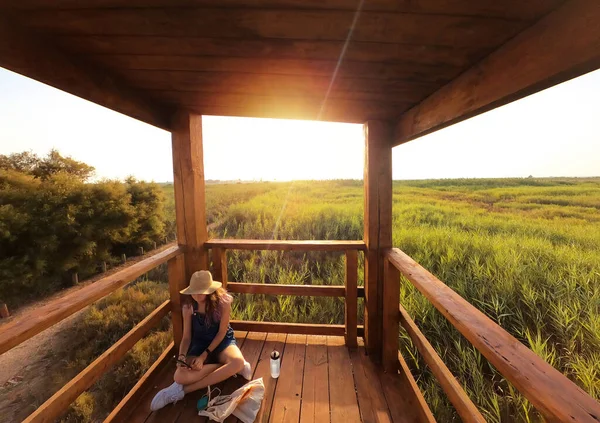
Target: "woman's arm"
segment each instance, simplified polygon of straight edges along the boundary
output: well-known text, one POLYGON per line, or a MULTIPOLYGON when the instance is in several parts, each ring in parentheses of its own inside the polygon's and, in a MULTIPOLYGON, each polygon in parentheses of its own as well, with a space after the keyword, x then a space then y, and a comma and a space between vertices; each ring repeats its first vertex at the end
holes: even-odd
MULTIPOLYGON (((228 330, 231 311, 231 303, 223 303, 222 306, 222 312, 219 330, 217 334, 211 343, 208 348, 210 351, 214 351, 223 340, 228 330)), ((201 363, 204 363, 208 356, 208 352, 204 351, 199 358, 201 363)))
POLYGON ((182 308, 183 326, 183 330, 182 339, 179 348, 179 356, 186 356, 191 342, 191 318, 193 313, 193 309, 191 304, 185 304, 182 308))

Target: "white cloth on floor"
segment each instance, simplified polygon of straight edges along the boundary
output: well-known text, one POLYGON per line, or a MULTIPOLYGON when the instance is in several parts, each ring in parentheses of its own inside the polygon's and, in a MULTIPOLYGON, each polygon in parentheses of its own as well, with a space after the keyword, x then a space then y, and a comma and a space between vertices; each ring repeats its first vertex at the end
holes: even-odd
POLYGON ((223 422, 226 418, 232 414, 237 417, 244 423, 253 423, 260 408, 264 394, 265 388, 262 378, 249 382, 229 395, 221 395, 209 401, 207 408, 198 412, 199 416, 205 416, 217 422, 223 422))

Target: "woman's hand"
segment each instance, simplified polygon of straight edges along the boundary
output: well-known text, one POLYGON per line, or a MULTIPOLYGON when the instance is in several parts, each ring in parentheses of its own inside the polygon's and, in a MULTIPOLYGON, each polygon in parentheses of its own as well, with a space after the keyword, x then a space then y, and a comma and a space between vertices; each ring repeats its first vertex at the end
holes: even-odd
POLYGON ((208 354, 204 353, 198 357, 196 357, 191 361, 190 365, 191 365, 193 370, 201 370, 203 367, 204 362, 207 357, 207 355, 208 354))
POLYGON ((191 304, 184 304, 182 308, 182 314, 185 319, 187 319, 192 316, 193 312, 193 308, 191 304))
POLYGON ((179 361, 182 361, 189 364, 187 360, 187 358, 184 354, 180 354, 178 357, 178 360, 181 360, 176 362, 176 367, 180 367, 184 369, 190 369, 184 364, 179 361))

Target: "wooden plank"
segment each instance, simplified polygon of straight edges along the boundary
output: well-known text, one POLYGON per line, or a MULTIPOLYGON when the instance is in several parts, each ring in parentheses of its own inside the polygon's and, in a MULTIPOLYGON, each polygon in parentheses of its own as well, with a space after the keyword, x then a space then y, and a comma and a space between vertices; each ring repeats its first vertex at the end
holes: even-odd
POLYGON ((313 285, 298 285, 276 284, 230 282, 227 286, 228 291, 234 293, 255 294, 278 295, 314 296, 340 297, 344 297, 346 292, 345 287, 341 286, 313 285))
POLYGON ((352 364, 357 396, 361 417, 363 423, 392 423, 387 404, 379 378, 378 371, 375 365, 366 354, 364 347, 364 343, 360 339, 358 348, 348 349, 352 364))
POLYGON ((272 379, 270 371, 270 353, 275 350, 279 352, 281 356, 281 364, 285 361, 286 357, 285 350, 285 346, 287 335, 284 333, 269 333, 267 337, 260 356, 254 375, 254 379, 263 377, 263 382, 265 386, 265 392, 260 410, 255 421, 261 423, 265 423, 269 421, 277 384, 279 379, 272 379))
MULTIPOLYGON (((181 37, 185 36, 246 39, 276 38, 307 40, 347 40, 349 27, 353 22, 355 11, 263 9, 217 9, 195 8, 176 9, 154 8, 89 9, 77 9, 50 11, 30 11, 14 14, 25 27, 52 34, 165 36, 181 37)), ((500 45, 527 26, 528 22, 494 18, 444 15, 402 14, 374 12, 361 12, 360 17, 353 29, 352 39, 356 41, 411 44, 492 47, 500 45)))
POLYGON ((355 391, 352 365, 345 342, 343 337, 337 337, 327 336, 327 345, 329 369, 329 381, 331 417, 331 423, 359 423, 361 420, 355 391))
MULTIPOLYGON (((306 75, 331 77, 337 65, 337 60, 324 60, 289 58, 282 59, 250 57, 225 57, 205 55, 204 56, 131 54, 95 54, 84 56, 90 61, 101 66, 117 70, 152 70, 175 71, 214 72, 222 73, 226 72, 281 75, 306 75)), ((400 63, 370 62, 352 61, 344 60, 342 67, 338 69, 338 78, 395 79, 426 82, 446 82, 452 79, 460 73, 461 68, 453 65, 433 65, 425 63, 406 62, 400 63)))
POLYGON ((300 418, 300 423, 317 423, 328 422, 330 413, 329 394, 329 381, 327 377, 324 377, 328 372, 327 341, 325 336, 307 336, 307 342, 304 373, 302 387, 302 400, 300 418))
POLYGON ((470 399, 460 384, 446 366, 430 343, 416 325, 404 308, 400 304, 399 308, 400 316, 400 321, 432 372, 440 384, 460 416, 463 422, 478 422, 482 423, 486 421, 477 408, 470 399))
POLYGON ((171 307, 171 317, 173 332, 173 338, 178 350, 183 334, 183 323, 181 297, 180 290, 184 289, 187 286, 185 274, 185 265, 183 255, 181 255, 168 260, 168 274, 169 288, 171 307))
POLYGON ((336 77, 332 84, 331 76, 289 75, 246 73, 243 69, 236 72, 204 72, 149 70, 129 70, 121 72, 123 79, 133 87, 150 91, 152 95, 164 100, 181 101, 176 92, 192 93, 182 99, 189 105, 207 105, 229 107, 236 101, 244 101, 239 107, 249 107, 256 106, 256 101, 263 101, 274 107, 278 97, 294 97, 289 103, 301 107, 308 108, 324 100, 325 93, 329 90, 328 100, 339 107, 345 102, 349 103, 348 110, 361 108, 359 101, 369 101, 370 107, 377 107, 376 100, 389 104, 398 104, 398 108, 419 101, 439 88, 443 84, 438 82, 423 82, 392 79, 350 78, 336 77), (192 94, 196 95, 191 100, 188 96, 192 94))
POLYGON ((127 284, 152 269, 183 252, 179 247, 174 246, 165 250, 104 278, 90 285, 59 298, 46 305, 39 307, 25 316, 1 326, 0 337, 0 354, 7 351, 78 311, 127 284))
POLYGON ((596 69, 600 68, 600 3, 595 0, 572 0, 515 37, 473 67, 426 99, 401 117, 395 130, 395 145, 403 143, 521 98, 596 69))
MULTIPOLYGON (((101 35, 75 36, 62 35, 56 37, 57 42, 66 49, 82 55, 156 55, 171 56, 175 54, 182 56, 215 56, 220 58, 235 57, 254 58, 264 60, 270 59, 285 60, 331 60, 338 57, 345 44, 345 41, 266 39, 268 40, 224 39, 193 37, 146 36, 144 37, 116 35, 105 36, 101 35)), ((430 45, 375 43, 366 43, 353 40, 347 46, 344 62, 379 62, 404 65, 415 64, 429 65, 442 68, 451 67, 458 70, 470 65, 488 53, 488 48, 430 45)))
MULTIPOLYGON (((265 0, 249 2, 245 0, 97 0, 88 0, 83 3, 79 0, 55 0, 51 2, 44 0, 0 0, 0 7, 30 10, 35 9, 107 8, 117 8, 130 7, 134 8, 163 7, 192 7, 196 6, 228 8, 240 7, 247 8, 321 9, 355 11, 357 6, 356 2, 349 0, 265 0)), ((417 2, 409 0, 372 0, 363 4, 361 10, 368 11, 377 11, 430 14, 451 14, 475 16, 489 16, 510 19, 536 19, 560 4, 560 0, 530 0, 526 2, 519 0, 457 0, 450 2, 446 0, 421 0, 417 2)))
POLYGON ((202 116, 183 113, 176 116, 173 120, 172 145, 175 199, 178 243, 185 247, 186 280, 189 280, 194 272, 203 269, 208 271, 208 255, 203 243, 208 239, 206 219, 202 131, 202 116))
POLYGON ((212 250, 213 256, 213 278, 223 284, 223 288, 228 289, 227 259, 227 250, 220 248, 215 248, 212 250))
POLYGON ((382 350, 382 362, 384 370, 395 374, 398 370, 398 359, 397 359, 399 344, 398 340, 399 336, 399 314, 398 310, 400 287, 400 273, 388 260, 384 260, 384 267, 383 307, 383 327, 382 350))
POLYGON ((344 325, 312 324, 289 323, 271 322, 242 321, 238 320, 232 320, 231 325, 234 329, 258 332, 285 333, 292 334, 344 336, 345 331, 344 325))
POLYGON ((365 254, 365 339, 368 352, 375 358, 379 357, 381 352, 382 322, 381 311, 383 307, 383 261, 381 255, 381 249, 391 247, 391 227, 392 223, 391 206, 392 201, 391 138, 391 126, 388 122, 378 121, 369 121, 364 125, 365 141, 364 196, 365 205, 364 210, 364 239, 367 250, 365 254))
POLYGON ((69 382, 38 408, 29 416, 23 421, 28 423, 33 422, 52 422, 64 412, 68 409, 69 405, 83 392, 86 390, 102 377, 104 373, 120 360, 139 340, 153 328, 157 326, 161 319, 167 315, 170 310, 170 302, 167 300, 137 325, 69 382))
POLYGON ((36 37, 30 33, 17 27, 7 14, 0 18, 0 66, 80 97, 147 123, 163 128, 168 128, 168 110, 140 93, 128 87, 107 69, 97 69, 79 58, 69 56, 49 43, 47 37, 36 37))
POLYGON ((345 335, 346 345, 350 347, 355 347, 357 344, 357 306, 357 286, 358 264, 358 253, 354 250, 347 250, 345 256, 345 286, 346 290, 345 303, 345 335))
POLYGON ((127 423, 144 423, 151 414, 150 405, 153 398, 158 391, 172 384, 175 370, 175 365, 174 360, 170 360, 163 368, 159 370, 156 376, 149 381, 149 387, 139 402, 132 404, 133 408, 132 412, 123 421, 127 423))
POLYGON ((399 374, 381 371, 379 375, 384 394, 388 404, 391 417, 394 422, 418 422, 435 423, 435 420, 416 383, 405 362, 400 353, 398 353, 399 366, 400 370, 399 374))
POLYGON ((399 249, 395 248, 387 251, 387 257, 402 273, 450 322, 468 340, 494 365, 503 376, 509 381, 550 421, 598 422, 593 416, 600 416, 600 405, 586 393, 557 370, 547 363, 503 329, 399 249))
POLYGON ((269 250, 292 251, 342 251, 355 249, 356 250, 362 250, 366 247, 364 241, 312 240, 252 240, 230 239, 211 239, 204 244, 208 248, 220 248, 244 250, 269 250))
POLYGON ((172 341, 163 352, 138 381, 134 386, 105 419, 103 423, 109 423, 126 422, 134 407, 139 403, 150 388, 151 384, 159 373, 164 369, 166 365, 175 353, 175 346, 172 341))
POLYGON ((299 422, 301 401, 303 376, 305 358, 306 342, 306 335, 288 335, 285 348, 285 360, 282 361, 279 379, 277 383, 274 400, 271 412, 270 422, 291 422, 295 423, 299 422))

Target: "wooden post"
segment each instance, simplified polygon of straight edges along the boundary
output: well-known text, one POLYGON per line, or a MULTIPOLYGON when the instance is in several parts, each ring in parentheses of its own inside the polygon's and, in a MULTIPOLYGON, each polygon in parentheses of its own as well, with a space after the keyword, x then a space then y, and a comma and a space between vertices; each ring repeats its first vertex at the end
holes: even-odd
POLYGON ((140 256, 144 255, 144 249, 143 247, 139 247, 138 252, 140 256))
POLYGON ((78 276, 77 272, 73 272, 72 275, 72 281, 73 285, 74 285, 78 284, 79 280, 78 282, 78 276))
POLYGON ((156 250, 157 248, 157 244, 155 241, 153 244, 153 249, 156 250))
POLYGON ((126 263, 126 254, 123 253, 121 256, 122 262, 125 263, 126 263))
POLYGON ((183 329, 181 295, 179 291, 183 289, 187 286, 186 282, 184 256, 178 255, 168 261, 168 274, 171 309, 171 316, 173 331, 173 337, 176 349, 178 350, 182 337, 183 329))
POLYGON ((346 345, 349 347, 357 347, 357 282, 358 252, 355 250, 347 250, 345 254, 345 331, 346 345))
POLYGON ((204 245, 208 238, 205 205, 205 186, 203 160, 202 133, 202 116, 193 114, 180 114, 173 120, 172 145, 175 202, 178 244, 184 248, 185 252, 186 280, 190 278, 193 272, 203 269, 208 271, 208 255, 204 245))
POLYGON ((104 274, 107 270, 107 264, 104 260, 102 263, 102 271, 104 274))
POLYGON ((4 303, 0 303, 0 318, 8 318, 10 315, 6 304, 4 303))
POLYGON ((392 238, 391 234, 392 216, 392 167, 391 158, 392 142, 392 126, 389 122, 377 121, 369 121, 364 125, 365 137, 365 155, 364 178, 365 195, 364 220, 364 239, 367 249, 365 253, 365 341, 367 349, 373 358, 380 357, 381 349, 382 318, 381 313, 383 302, 383 262, 381 258, 382 250, 391 247, 392 238))
POLYGON ((398 341, 400 313, 399 310, 399 293, 400 273, 389 260, 384 260, 384 276, 383 299, 383 349, 382 358, 384 370, 388 372, 396 373, 398 370, 398 355, 399 345, 398 341))
POLYGON ((222 282, 223 288, 227 288, 227 281, 228 277, 227 268, 227 250, 219 248, 212 248, 213 256, 213 278, 218 281, 222 282))

